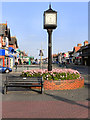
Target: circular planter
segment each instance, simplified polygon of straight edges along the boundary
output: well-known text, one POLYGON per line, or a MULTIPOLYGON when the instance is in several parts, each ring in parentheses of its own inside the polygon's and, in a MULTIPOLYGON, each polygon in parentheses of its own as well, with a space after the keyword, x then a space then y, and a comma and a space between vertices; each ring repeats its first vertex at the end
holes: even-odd
POLYGON ((59 81, 51 80, 44 80, 44 89, 47 90, 67 90, 80 88, 84 86, 84 78, 79 78, 81 79, 69 80, 57 80, 59 81))

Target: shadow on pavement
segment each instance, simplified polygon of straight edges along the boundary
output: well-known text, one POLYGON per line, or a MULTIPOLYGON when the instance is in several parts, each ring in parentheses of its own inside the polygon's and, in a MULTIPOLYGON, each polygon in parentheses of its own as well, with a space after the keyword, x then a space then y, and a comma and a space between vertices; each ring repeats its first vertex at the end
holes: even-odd
POLYGON ((85 87, 87 87, 89 89, 90 88, 90 84, 88 83, 84 83, 85 87))
POLYGON ((74 101, 70 100, 67 99, 59 96, 53 95, 46 93, 45 94, 47 95, 54 98, 54 99, 66 102, 70 104, 73 104, 78 105, 85 108, 90 109, 90 107, 88 106, 86 106, 82 104, 80 104, 74 101))
MULTIPOLYGON (((8 93, 9 92, 13 92, 17 91, 21 92, 19 91, 26 92, 27 91, 28 92, 32 91, 37 93, 41 93, 41 90, 33 89, 29 87, 23 87, 25 88, 20 87, 16 89, 15 87, 11 88, 8 88, 7 95, 8 93)), ((0 90, 0 91, 3 95, 4 93, 4 88, 3 88, 1 89, 0 90)))
POLYGON ((89 101, 90 101, 90 98, 86 99, 89 101))

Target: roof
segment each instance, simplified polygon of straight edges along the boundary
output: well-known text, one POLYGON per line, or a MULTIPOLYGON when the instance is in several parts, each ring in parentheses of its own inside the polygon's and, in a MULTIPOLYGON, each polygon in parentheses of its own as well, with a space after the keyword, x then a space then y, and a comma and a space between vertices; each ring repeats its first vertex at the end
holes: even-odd
POLYGON ((14 35, 12 38, 11 36, 11 41, 9 41, 9 45, 14 45, 15 43, 17 48, 18 48, 17 41, 16 37, 14 35))
POLYGON ((88 40, 83 41, 86 42, 88 42, 88 40))
POLYGON ((9 40, 10 42, 11 40, 10 29, 11 28, 7 28, 7 32, 9 40))
POLYGON ((7 24, 0 24, 0 36, 6 35, 5 34, 5 30, 7 30, 7 24))
POLYGON ((15 43, 16 40, 17 42, 16 37, 11 37, 11 41, 9 41, 10 46, 11 45, 14 45, 15 43))
POLYGON ((81 51, 86 49, 90 49, 90 44, 89 44, 85 46, 83 46, 76 52, 81 52, 81 51))
POLYGON ((54 57, 55 57, 59 56, 56 54, 51 55, 54 57))
POLYGON ((68 51, 69 55, 70 54, 74 51, 68 51))
POLYGON ((75 45, 74 49, 76 53, 80 48, 79 46, 76 47, 75 45))
POLYGON ((56 12, 54 13, 58 12, 56 11, 51 8, 51 3, 49 6, 49 9, 45 11, 44 10, 44 14, 46 12, 56 12))

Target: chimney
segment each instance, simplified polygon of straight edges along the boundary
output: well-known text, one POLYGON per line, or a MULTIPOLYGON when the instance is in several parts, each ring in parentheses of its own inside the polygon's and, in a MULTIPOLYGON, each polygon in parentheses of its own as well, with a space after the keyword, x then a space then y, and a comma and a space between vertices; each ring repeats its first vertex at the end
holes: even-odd
POLYGON ((6 20, 6 24, 7 26, 7 22, 6 20))
POLYGON ((86 41, 88 40, 84 41, 84 46, 88 45, 88 41, 86 41))
POLYGON ((78 47, 81 47, 83 45, 81 44, 77 44, 78 47))

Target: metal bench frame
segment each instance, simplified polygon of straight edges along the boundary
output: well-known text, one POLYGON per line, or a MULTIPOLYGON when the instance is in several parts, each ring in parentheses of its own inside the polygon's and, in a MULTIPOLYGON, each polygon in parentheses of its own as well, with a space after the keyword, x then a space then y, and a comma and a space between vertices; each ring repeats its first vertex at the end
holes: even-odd
POLYGON ((43 77, 33 77, 35 78, 31 77, 33 78, 28 77, 16 76, 6 76, 6 81, 4 83, 4 94, 7 94, 8 87, 41 87, 41 89, 40 93, 42 94, 43 90, 43 77))

